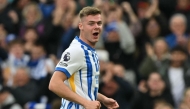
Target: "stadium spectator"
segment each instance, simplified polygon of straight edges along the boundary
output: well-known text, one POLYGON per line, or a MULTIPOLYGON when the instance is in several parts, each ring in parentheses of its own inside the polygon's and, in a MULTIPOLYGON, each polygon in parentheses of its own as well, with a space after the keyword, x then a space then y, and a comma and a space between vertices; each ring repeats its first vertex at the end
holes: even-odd
POLYGON ((167 21, 165 17, 160 10, 158 6, 159 4, 159 0, 153 0, 149 3, 150 2, 139 2, 138 4, 138 8, 140 8, 138 12, 137 11, 137 15, 140 21, 142 26, 142 30, 140 34, 136 38, 136 49, 139 50, 135 52, 137 52, 137 54, 136 58, 137 64, 141 64, 141 63, 146 56, 147 56, 146 49, 146 45, 147 43, 152 44, 155 39, 165 35, 167 30, 167 21))
POLYGON ((179 108, 182 109, 189 109, 190 107, 190 88, 189 87, 185 90, 184 94, 183 99, 181 103, 179 108))
POLYGON ((170 104, 165 101, 161 100, 159 101, 160 100, 156 101, 154 105, 154 109, 172 109, 174 108, 170 105, 172 104, 170 104))
POLYGON ((38 84, 42 82, 41 81, 49 74, 47 73, 53 73, 54 69, 54 65, 55 66, 52 60, 49 58, 48 57, 46 54, 45 48, 44 47, 42 43, 39 42, 41 41, 37 42, 36 42, 34 46, 32 47, 31 54, 31 58, 27 65, 28 66, 30 70, 29 74, 31 77, 31 78, 35 80, 38 84))
POLYGON ((61 49, 65 50, 71 42, 71 41, 75 36, 75 31, 76 29, 71 26, 75 15, 76 9, 76 3, 72 0, 68 0, 70 1, 66 3, 65 4, 63 0, 54 0, 55 8, 52 12, 50 17, 46 19, 45 20, 45 30, 44 37, 43 37, 46 43, 47 48, 48 46, 47 53, 48 54, 52 54, 60 58, 60 52, 63 50, 61 49), (67 43, 64 45, 63 47, 63 43, 67 43), (68 41, 65 41, 66 40, 68 41))
POLYGON ((185 16, 183 14, 177 13, 178 14, 174 14, 171 18, 169 22, 170 24, 170 26, 171 34, 167 35, 165 40, 166 40, 167 43, 170 49, 171 49, 178 45, 182 47, 185 47, 187 43, 187 39, 189 38, 188 34, 186 32, 187 24, 187 20, 185 16))
POLYGON ((28 4, 27 4, 22 11, 22 13, 23 21, 21 23, 19 33, 19 37, 22 38, 23 38, 23 36, 28 27, 32 27, 36 29, 39 36, 43 36, 44 34, 45 29, 43 20, 41 19, 43 18, 42 15, 41 10, 39 8, 37 3, 33 2, 32 2, 28 4))
MULTIPOLYGON (((171 103, 169 104, 174 105, 174 100, 173 102, 172 94, 171 94, 169 89, 167 87, 165 82, 159 73, 155 72, 153 72, 149 74, 147 81, 146 81, 144 86, 139 87, 139 91, 138 92, 135 96, 133 101, 132 102, 132 109, 153 109, 154 107, 154 103, 158 100, 164 100, 168 102, 166 103, 171 103), (145 90, 141 88, 145 88, 147 90, 145 90)), ((142 85, 144 84, 140 84, 138 85, 142 85)))
MULTIPOLYGON (((181 13, 186 16, 186 19, 189 19, 190 19, 190 0, 177 0, 176 8, 176 12, 174 13, 181 13)), ((190 21, 188 20, 187 21, 187 31, 185 32, 189 33, 190 31, 190 21)))
POLYGON ((189 75, 189 64, 190 63, 186 62, 187 58, 187 52, 182 48, 178 46, 176 47, 175 47, 171 50, 171 54, 170 61, 161 67, 160 72, 163 76, 165 80, 167 83, 168 87, 170 87, 172 95, 174 99, 176 109, 178 107, 180 102, 181 102, 183 95, 184 89, 190 86, 189 75))
MULTIPOLYGON (((108 63, 105 70, 104 74, 101 75, 102 80, 100 84, 99 92, 109 97, 111 97, 117 101, 120 107, 118 108, 125 109, 131 109, 130 104, 130 100, 131 100, 133 96, 133 92, 134 90, 132 86, 129 82, 125 80, 124 76, 124 72, 119 71, 121 70, 115 67, 118 67, 118 65, 116 66, 112 63, 108 63)), ((106 107, 102 105, 101 109, 107 109, 106 107)))
POLYGON ((182 102, 181 101, 179 108, 180 109, 189 109, 189 108, 186 103, 182 102))
POLYGON ((136 38, 140 33, 142 30, 142 26, 140 21, 133 10, 129 2, 124 2, 122 3, 123 11, 126 12, 128 14, 129 24, 128 24, 131 31, 136 38))
POLYGON ((108 18, 106 22, 108 22, 107 23, 104 29, 105 30, 102 35, 104 45, 105 49, 109 52, 109 57, 110 61, 111 61, 115 63, 119 63, 125 66, 126 69, 134 69, 134 65, 132 59, 133 61, 133 54, 135 50, 135 46, 134 37, 130 31, 127 24, 122 20, 122 13, 121 8, 117 6, 112 6, 114 7, 110 7, 108 18))
POLYGON ((22 109, 22 108, 17 102, 13 95, 9 92, 9 89, 1 84, 0 87, 0 108, 3 109, 22 109))
POLYGON ((23 43, 21 40, 17 39, 14 40, 9 43, 9 51, 7 60, 2 63, 3 72, 5 85, 10 86, 12 86, 13 82, 12 79, 16 71, 17 67, 26 66, 27 66, 27 64, 30 58, 29 56, 24 54, 24 50, 23 43))
POLYGON ((64 33, 62 35, 58 51, 57 56, 59 59, 61 56, 62 52, 66 50, 69 46, 71 42, 74 38, 74 37, 78 35, 78 24, 80 19, 78 18, 78 14, 77 16, 71 16, 65 17, 63 21, 62 22, 64 30, 64 33))
POLYGON ((40 38, 39 37, 36 30, 34 29, 36 28, 28 28, 25 32, 23 37, 24 37, 23 41, 24 39, 24 50, 25 54, 30 54, 31 52, 31 50, 36 41, 40 38))
POLYGON ((19 104, 23 107, 27 102, 35 100, 39 89, 37 85, 38 84, 34 84, 36 83, 30 79, 29 70, 25 67, 20 67, 16 70, 16 74, 14 76, 14 80, 13 84, 14 83, 12 87, 11 88, 11 92, 19 104))
POLYGON ((162 67, 163 64, 169 61, 170 56, 167 44, 164 39, 158 39, 154 42, 153 47, 151 45, 147 44, 146 47, 147 57, 144 59, 139 67, 139 71, 142 77, 145 78, 152 72, 154 71, 158 71, 159 72, 158 70, 162 67), (148 66, 150 67, 147 67, 148 66))
POLYGON ((8 33, 17 33, 16 28, 18 25, 18 20, 19 22, 18 16, 14 9, 10 6, 7 0, 1 0, 0 3, 1 4, 0 9, 0 17, 1 15, 0 20, 0 25, 2 25, 5 29, 7 32, 8 33))

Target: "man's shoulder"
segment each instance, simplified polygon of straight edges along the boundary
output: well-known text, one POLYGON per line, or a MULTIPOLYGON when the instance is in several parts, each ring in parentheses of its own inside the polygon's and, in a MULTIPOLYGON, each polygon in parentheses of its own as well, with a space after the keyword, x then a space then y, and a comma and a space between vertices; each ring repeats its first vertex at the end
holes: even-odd
POLYGON ((74 44, 70 46, 64 51, 69 51, 75 53, 83 53, 83 49, 82 49, 81 45, 77 44, 74 44))
POLYGON ((75 46, 76 45, 72 45, 66 49, 63 54, 64 56, 67 55, 73 57, 79 57, 83 55, 84 55, 84 51, 83 50, 80 46, 81 45, 75 46))

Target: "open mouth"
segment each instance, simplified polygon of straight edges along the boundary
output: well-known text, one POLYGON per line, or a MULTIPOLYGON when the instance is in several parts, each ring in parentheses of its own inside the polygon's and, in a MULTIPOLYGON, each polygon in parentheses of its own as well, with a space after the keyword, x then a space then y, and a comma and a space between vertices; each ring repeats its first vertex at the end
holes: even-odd
POLYGON ((94 32, 93 34, 94 36, 98 36, 100 34, 98 32, 94 32))

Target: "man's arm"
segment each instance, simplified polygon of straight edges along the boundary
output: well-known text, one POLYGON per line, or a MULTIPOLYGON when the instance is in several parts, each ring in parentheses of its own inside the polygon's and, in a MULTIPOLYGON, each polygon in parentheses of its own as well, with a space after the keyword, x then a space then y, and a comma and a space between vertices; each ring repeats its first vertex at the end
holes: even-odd
POLYGON ((97 98, 97 100, 104 104, 107 108, 115 109, 119 108, 119 106, 117 102, 118 101, 113 100, 115 99, 109 98, 107 97, 102 94, 98 93, 97 98))
POLYGON ((98 93, 97 98, 97 100, 103 103, 103 100, 104 102, 107 97, 100 93, 98 93))
POLYGON ((50 81, 49 87, 49 91, 50 90, 59 96, 68 100, 74 102, 83 106, 86 108, 91 109, 95 109, 91 107, 96 107, 98 106, 99 108, 100 104, 98 101, 91 101, 84 98, 80 96, 67 87, 64 83, 64 82, 67 78, 67 77, 64 73, 59 71, 55 71, 50 81))

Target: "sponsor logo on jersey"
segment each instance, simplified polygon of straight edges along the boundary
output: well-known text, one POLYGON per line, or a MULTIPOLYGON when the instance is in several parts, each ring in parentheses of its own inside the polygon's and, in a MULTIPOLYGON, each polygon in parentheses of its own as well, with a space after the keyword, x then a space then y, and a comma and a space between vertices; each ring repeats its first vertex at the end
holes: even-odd
POLYGON ((63 66, 67 67, 69 65, 63 62, 59 62, 60 67, 61 66, 63 66))

